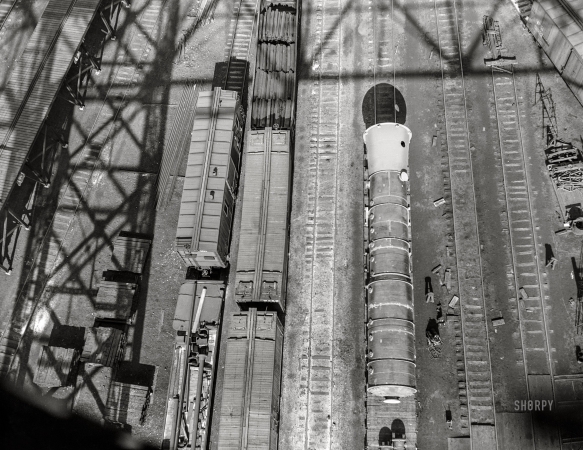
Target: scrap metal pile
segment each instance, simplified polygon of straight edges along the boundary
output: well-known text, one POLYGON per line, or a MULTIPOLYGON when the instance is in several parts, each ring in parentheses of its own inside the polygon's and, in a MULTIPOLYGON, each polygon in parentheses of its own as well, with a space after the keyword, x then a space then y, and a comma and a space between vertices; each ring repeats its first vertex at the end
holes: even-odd
POLYGON ((583 187, 583 160, 581 156, 580 151, 571 144, 551 136, 548 143, 545 151, 547 168, 552 179, 558 189, 562 189, 568 191, 574 191, 583 187))
POLYGON ((539 75, 537 73, 536 82, 536 99, 541 103, 542 111, 543 138, 546 136, 547 145, 545 151, 547 169, 557 189, 561 189, 567 191, 573 191, 583 187, 583 160, 579 149, 575 148, 572 144, 559 138, 559 129, 556 116, 555 105, 550 88, 545 88, 539 75))

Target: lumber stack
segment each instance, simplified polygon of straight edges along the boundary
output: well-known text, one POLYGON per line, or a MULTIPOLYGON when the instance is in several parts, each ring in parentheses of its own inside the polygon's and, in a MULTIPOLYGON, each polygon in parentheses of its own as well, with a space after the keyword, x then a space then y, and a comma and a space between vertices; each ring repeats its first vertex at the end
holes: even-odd
POLYGON ((73 412, 86 418, 97 422, 101 422, 104 416, 104 412, 103 408, 107 401, 112 379, 112 368, 103 366, 99 364, 87 363, 81 365, 77 379, 76 390, 73 403, 73 412))
POLYGON ((258 36, 258 43, 253 94, 252 117, 252 129, 259 129, 271 126, 276 129, 290 129, 293 125, 294 110, 295 106, 296 62, 297 57, 296 48, 297 13, 295 3, 275 3, 267 2, 262 6, 259 17, 258 36))
POLYGON ((133 426, 142 425, 149 402, 151 391, 150 387, 117 382, 113 382, 111 385, 105 409, 105 419, 114 422, 129 424, 133 426))
POLYGON ((100 283, 97 295, 95 309, 97 317, 102 319, 129 320, 133 301, 137 288, 137 284, 114 281, 107 281, 103 280, 100 283))
POLYGON ((124 344, 124 333, 120 330, 112 328, 101 327, 97 328, 85 328, 85 342, 81 356, 81 361, 91 363, 100 364, 107 367, 113 367, 122 355, 124 344))
POLYGON ((147 256, 149 252, 151 244, 151 239, 147 239, 127 236, 123 236, 120 234, 115 241, 112 259, 114 270, 126 272, 130 272, 138 274, 142 274, 147 256))
POLYGON ((66 386, 72 382, 71 378, 79 358, 78 351, 70 348, 43 346, 43 347, 34 377, 33 382, 40 387, 49 388, 66 386))

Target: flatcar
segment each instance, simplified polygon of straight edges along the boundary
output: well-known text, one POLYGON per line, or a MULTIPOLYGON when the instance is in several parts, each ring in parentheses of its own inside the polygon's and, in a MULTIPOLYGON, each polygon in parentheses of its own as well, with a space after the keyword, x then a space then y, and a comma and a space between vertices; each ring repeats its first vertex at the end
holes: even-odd
POLYGON ((214 268, 225 268, 228 264, 231 233, 239 174, 244 118, 238 93, 216 88, 212 91, 201 92, 197 100, 185 179, 182 195, 175 245, 178 253, 186 264, 207 271, 214 268))
POLYGON ((411 396, 416 392, 415 337, 413 306, 413 294, 410 259, 411 250, 410 237, 410 212, 408 196, 408 159, 411 131, 405 126, 394 123, 381 123, 368 128, 363 136, 366 147, 366 160, 368 167, 368 187, 369 191, 368 220, 369 244, 367 295, 368 322, 367 326, 368 340, 368 392, 373 395, 384 397, 386 402, 398 402, 401 397, 411 396))
POLYGON ((283 344, 283 328, 275 312, 260 312, 255 307, 246 312, 235 313, 231 316, 226 351, 224 382, 219 418, 217 450, 246 449, 257 449, 276 450, 278 442, 278 431, 281 371, 283 344))
POLYGON ((578 1, 570 0, 534 0, 526 25, 561 75, 580 103, 583 104, 583 11, 578 1))
POLYGON ((206 449, 209 437, 210 413, 212 407, 214 378, 217 359, 219 338, 225 288, 225 282, 216 280, 189 280, 181 285, 173 325, 176 332, 175 339, 173 360, 170 377, 164 426, 163 449, 190 448, 206 449))
POLYGON ((248 134, 245 169, 245 183, 242 196, 243 200, 240 235, 235 282, 235 298, 241 308, 263 304, 262 308, 271 305, 275 310, 284 313, 285 305, 289 235, 289 224, 292 172, 291 132, 286 130, 273 130, 269 127, 264 130, 252 131, 248 134))

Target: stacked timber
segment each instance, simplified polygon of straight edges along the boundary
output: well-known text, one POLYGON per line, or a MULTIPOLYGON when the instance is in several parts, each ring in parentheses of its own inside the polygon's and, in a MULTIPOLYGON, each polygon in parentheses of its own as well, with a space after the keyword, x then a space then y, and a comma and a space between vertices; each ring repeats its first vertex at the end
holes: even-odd
POLYGON ((260 10, 258 33, 258 43, 253 96, 252 115, 252 128, 257 129, 272 127, 276 129, 290 129, 293 125, 293 120, 295 104, 296 60, 297 9, 294 2, 282 3, 265 2, 260 10))
POLYGON ((137 289, 137 284, 114 281, 106 281, 104 280, 100 282, 95 308, 97 317, 104 319, 110 319, 126 321, 130 318, 133 300, 137 289))
POLYGON ((147 239, 128 236, 124 236, 120 234, 117 238, 114 244, 114 249, 112 259, 115 268, 112 270, 142 274, 147 256, 149 252, 151 244, 151 239, 147 239))
POLYGON ((149 387, 113 381, 115 368, 93 363, 86 363, 81 365, 77 379, 73 404, 73 412, 94 421, 99 422, 107 421, 135 426, 143 424, 149 403, 152 391, 149 387))
POLYGON ((77 350, 69 348, 43 346, 36 372, 34 376, 33 382, 40 387, 49 388, 66 386, 72 383, 75 379, 71 379, 79 358, 77 350))
POLYGON ((108 421, 127 424, 134 426, 143 424, 150 398, 151 390, 149 387, 118 382, 112 382, 107 399, 104 416, 108 421))
POLYGON ((122 355, 124 344, 124 333, 120 330, 103 327, 97 328, 85 328, 85 342, 81 356, 81 362, 94 363, 109 367, 114 367, 115 363, 119 360, 122 355))
POLYGON ((73 412, 86 418, 98 422, 102 422, 104 415, 104 406, 107 402, 112 378, 112 368, 103 366, 99 364, 86 363, 81 365, 77 378, 75 395, 73 402, 73 412))

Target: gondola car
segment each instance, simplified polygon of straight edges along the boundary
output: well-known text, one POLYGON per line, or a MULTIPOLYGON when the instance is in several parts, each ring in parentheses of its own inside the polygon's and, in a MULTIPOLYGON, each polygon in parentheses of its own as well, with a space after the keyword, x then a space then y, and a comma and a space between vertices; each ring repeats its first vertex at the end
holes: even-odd
POLYGON ((223 268, 228 265, 232 223, 239 175, 244 118, 238 94, 234 92, 216 88, 212 91, 201 92, 197 100, 186 172, 181 202, 176 238, 176 249, 186 265, 205 271, 215 268, 223 268))
POLYGON ((408 189, 408 157, 411 132, 407 127, 394 123, 381 123, 371 127, 364 132, 369 191, 368 220, 369 242, 367 297, 368 317, 367 331, 368 335, 368 390, 370 394, 383 397, 388 402, 399 402, 400 398, 412 395, 416 392, 415 337, 410 257, 411 252, 408 189))
POLYGON ((248 136, 245 169, 245 183, 242 196, 243 200, 241 224, 235 282, 235 298, 240 307, 244 309, 253 306, 264 308, 271 305, 276 311, 284 312, 285 304, 289 233, 289 218, 291 194, 291 173, 292 169, 290 131, 282 130, 278 131, 268 128, 260 131, 251 131, 248 136))

